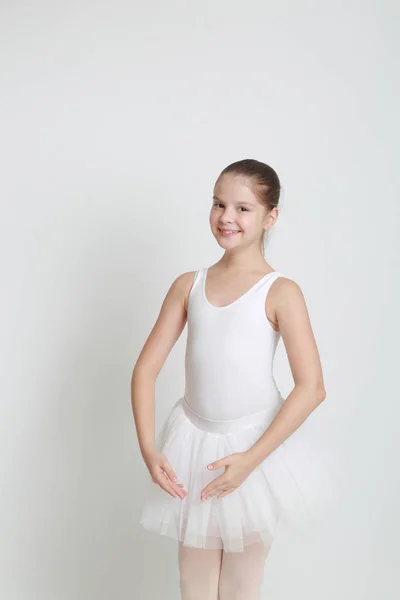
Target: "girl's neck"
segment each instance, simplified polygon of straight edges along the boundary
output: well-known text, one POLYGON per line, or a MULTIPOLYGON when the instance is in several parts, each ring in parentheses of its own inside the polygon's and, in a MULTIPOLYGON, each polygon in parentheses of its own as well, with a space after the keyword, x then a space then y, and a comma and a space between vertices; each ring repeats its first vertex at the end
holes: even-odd
POLYGON ((271 267, 264 258, 261 253, 234 254, 226 252, 223 256, 214 266, 217 267, 226 272, 237 272, 252 271, 263 272, 268 271, 271 267))

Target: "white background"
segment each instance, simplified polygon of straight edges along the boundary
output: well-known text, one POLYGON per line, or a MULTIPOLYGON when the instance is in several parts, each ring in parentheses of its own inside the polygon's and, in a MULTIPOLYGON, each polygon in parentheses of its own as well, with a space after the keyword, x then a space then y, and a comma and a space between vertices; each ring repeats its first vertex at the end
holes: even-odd
MULTIPOLYGON (((208 266, 222 255, 207 225, 213 185, 219 173, 229 162, 254 157, 275 167, 284 187, 280 216, 265 255, 272 267, 298 282, 306 298, 323 365, 327 397, 313 421, 337 443, 352 482, 346 504, 330 525, 302 537, 279 537, 266 563, 263 594, 270 600, 372 600, 397 598, 400 590, 395 570, 399 536, 398 348, 399 202, 398 140, 399 136, 399 8, 389 1, 371 2, 229 2, 39 1, 3 0, 0 5, 1 129, 1 415, 1 517, 0 596, 8 600, 178 599, 178 570, 174 541, 143 531, 138 523, 148 474, 138 449, 129 397, 131 371, 171 283, 180 273, 208 266)), ((157 427, 182 392, 185 331, 167 360, 157 383, 157 427)), ((275 375, 284 395, 289 393, 292 382, 282 341, 277 350, 275 375)))

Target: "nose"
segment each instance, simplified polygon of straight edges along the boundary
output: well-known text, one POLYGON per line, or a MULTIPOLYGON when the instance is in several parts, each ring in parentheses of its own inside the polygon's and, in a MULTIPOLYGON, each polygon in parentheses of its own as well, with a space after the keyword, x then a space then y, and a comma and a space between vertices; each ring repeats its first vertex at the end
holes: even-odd
POLYGON ((234 222, 234 219, 233 212, 228 209, 225 209, 225 210, 221 216, 220 217, 220 222, 223 223, 230 223, 234 222))

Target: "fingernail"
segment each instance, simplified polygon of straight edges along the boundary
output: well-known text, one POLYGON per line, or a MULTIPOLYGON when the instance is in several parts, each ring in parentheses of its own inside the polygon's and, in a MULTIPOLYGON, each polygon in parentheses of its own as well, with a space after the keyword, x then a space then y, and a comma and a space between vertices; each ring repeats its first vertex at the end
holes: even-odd
POLYGON ((212 465, 208 465, 208 469, 213 469, 213 466, 212 465))
POLYGON ((173 478, 173 481, 177 481, 177 477, 175 475, 173 478))

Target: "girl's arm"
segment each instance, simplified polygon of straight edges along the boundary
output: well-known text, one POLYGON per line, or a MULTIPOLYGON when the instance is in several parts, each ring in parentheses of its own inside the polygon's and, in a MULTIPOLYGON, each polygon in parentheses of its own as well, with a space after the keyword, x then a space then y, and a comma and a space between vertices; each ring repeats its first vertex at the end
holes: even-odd
POLYGON ((287 278, 279 278, 272 285, 267 297, 271 313, 276 317, 272 320, 277 321, 286 350, 295 385, 269 427, 257 441, 245 454, 252 464, 258 465, 276 448, 292 434, 306 419, 313 410, 324 400, 326 396, 320 359, 303 293, 297 283, 287 278))
POLYGON ((146 464, 147 459, 155 450, 155 383, 159 373, 171 350, 180 336, 185 326, 187 319, 187 299, 194 277, 194 272, 189 272, 181 275, 173 282, 162 304, 158 318, 145 343, 135 364, 131 380, 131 400, 133 413, 140 449, 146 464))

